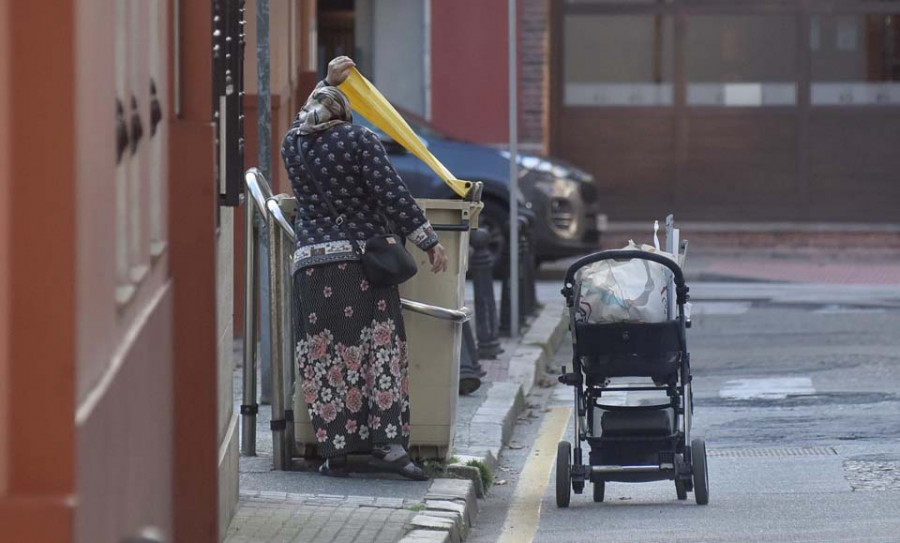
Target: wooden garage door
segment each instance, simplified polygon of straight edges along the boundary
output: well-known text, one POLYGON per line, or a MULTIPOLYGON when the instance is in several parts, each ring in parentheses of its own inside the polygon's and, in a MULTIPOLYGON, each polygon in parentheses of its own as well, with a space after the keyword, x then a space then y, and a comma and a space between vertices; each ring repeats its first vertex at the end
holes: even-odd
POLYGON ((673 211, 683 220, 748 221, 896 221, 889 202, 900 202, 899 184, 893 181, 899 160, 888 143, 900 129, 900 51, 898 3, 819 2, 813 7, 801 2, 672 1, 555 0, 552 5, 550 151, 593 172, 607 212, 613 220, 647 220, 673 211))

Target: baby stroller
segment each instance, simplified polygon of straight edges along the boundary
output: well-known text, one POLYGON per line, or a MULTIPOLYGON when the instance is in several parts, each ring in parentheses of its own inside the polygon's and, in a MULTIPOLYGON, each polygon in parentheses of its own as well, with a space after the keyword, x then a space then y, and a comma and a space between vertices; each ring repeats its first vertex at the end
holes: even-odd
POLYGON ((606 481, 639 482, 674 480, 678 500, 686 499, 692 490, 697 504, 706 505, 709 497, 705 440, 691 437, 692 404, 690 358, 686 346, 685 329, 689 326, 684 311, 688 291, 681 268, 669 258, 646 251, 634 250, 614 250, 600 252, 581 258, 568 269, 563 290, 570 313, 570 327, 573 337, 573 371, 569 373, 564 365, 559 381, 574 388, 575 417, 574 422, 575 446, 566 441, 559 442, 556 464, 556 500, 558 507, 569 507, 571 490, 581 495, 588 480, 593 484, 594 502, 603 502, 606 481), (577 317, 579 287, 576 283, 576 274, 590 264, 604 260, 624 261, 630 259, 642 259, 666 266, 674 276, 677 318, 657 323, 591 323, 577 317), (668 402, 658 393, 662 403, 628 406, 603 404, 603 396, 606 392, 665 391, 668 402), (610 377, 648 377, 647 385, 610 386, 610 377), (588 463, 584 465, 581 445, 585 440, 589 445, 588 463))

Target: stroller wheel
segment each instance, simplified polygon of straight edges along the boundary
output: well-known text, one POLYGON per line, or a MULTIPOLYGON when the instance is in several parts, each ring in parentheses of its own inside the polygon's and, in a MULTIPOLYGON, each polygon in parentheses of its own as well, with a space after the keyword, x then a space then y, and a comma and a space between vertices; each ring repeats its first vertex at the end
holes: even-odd
POLYGON ((558 449, 556 463, 556 502, 558 507, 563 508, 569 507, 571 490, 571 444, 565 440, 558 443, 558 449))
POLYGON ((708 505, 709 497, 707 462, 705 443, 704 439, 693 439, 691 445, 691 453, 693 469, 693 475, 695 502, 699 505, 708 505))
POLYGON ((585 484, 584 481, 581 481, 575 480, 573 481, 572 482, 572 488, 575 494, 582 494, 584 489, 585 484))
POLYGON ((598 503, 604 501, 605 491, 605 481, 598 481, 593 483, 593 501, 598 503))
POLYGON ((684 481, 679 479, 675 479, 675 485, 677 497, 678 500, 686 500, 688 492, 684 481))

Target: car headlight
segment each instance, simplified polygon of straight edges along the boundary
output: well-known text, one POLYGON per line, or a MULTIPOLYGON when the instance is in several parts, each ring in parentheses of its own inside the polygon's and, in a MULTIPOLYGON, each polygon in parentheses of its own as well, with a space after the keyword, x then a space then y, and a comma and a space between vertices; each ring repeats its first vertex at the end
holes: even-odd
MULTIPOLYGON (((570 179, 578 182, 593 183, 594 179, 592 175, 578 168, 542 158, 538 156, 523 154, 517 155, 517 164, 524 169, 551 175, 558 178, 570 179)), ((501 155, 508 160, 511 154, 507 151, 500 151, 501 155)))
POLYGON ((535 180, 533 184, 534 189, 546 197, 546 216, 547 224, 556 235, 564 239, 574 239, 579 233, 582 221, 582 211, 580 193, 582 183, 569 179, 557 177, 544 176, 543 178, 535 180))

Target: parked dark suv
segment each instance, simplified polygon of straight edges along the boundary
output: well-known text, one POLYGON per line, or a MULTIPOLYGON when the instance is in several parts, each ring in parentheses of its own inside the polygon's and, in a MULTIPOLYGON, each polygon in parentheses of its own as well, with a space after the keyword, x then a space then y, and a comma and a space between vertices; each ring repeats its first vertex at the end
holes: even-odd
MULTIPOLYGON (((537 257, 540 262, 596 251, 599 244, 599 206, 593 176, 562 161, 520 154, 518 160, 520 168, 519 197, 523 213, 534 215, 537 257)), ((418 116, 402 111, 403 116, 433 154, 458 178, 484 182, 483 199, 485 206, 479 223, 491 233, 491 248, 497 258, 506 242, 509 211, 509 153, 485 146, 456 140, 441 133, 418 116)), ((426 165, 364 119, 357 116, 354 121, 370 128, 379 135, 395 167, 416 197, 429 198, 456 198, 448 186, 426 165)))

